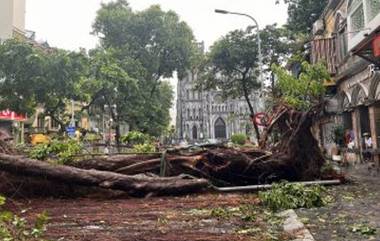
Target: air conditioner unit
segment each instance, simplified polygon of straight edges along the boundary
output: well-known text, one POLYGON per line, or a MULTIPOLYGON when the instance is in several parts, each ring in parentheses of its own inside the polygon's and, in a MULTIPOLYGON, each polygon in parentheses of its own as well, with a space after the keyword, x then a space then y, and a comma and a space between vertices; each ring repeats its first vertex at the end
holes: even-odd
POLYGON ((321 35, 324 31, 325 30, 324 21, 321 19, 317 20, 313 25, 313 35, 321 35))

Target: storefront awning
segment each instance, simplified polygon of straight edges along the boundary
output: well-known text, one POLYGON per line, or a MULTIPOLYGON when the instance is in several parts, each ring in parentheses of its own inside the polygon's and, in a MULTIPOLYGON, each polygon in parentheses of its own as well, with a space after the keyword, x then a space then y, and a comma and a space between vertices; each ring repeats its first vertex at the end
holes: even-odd
POLYGON ((5 111, 0 111, 0 120, 13 121, 18 121, 22 122, 26 120, 26 117, 24 115, 18 114, 12 111, 8 110, 3 110, 5 111))

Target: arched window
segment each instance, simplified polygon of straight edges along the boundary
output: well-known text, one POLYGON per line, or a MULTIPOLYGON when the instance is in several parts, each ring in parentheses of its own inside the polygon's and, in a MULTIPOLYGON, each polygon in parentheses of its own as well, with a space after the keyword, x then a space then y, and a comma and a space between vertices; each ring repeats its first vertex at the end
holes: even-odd
POLYGON ((197 128, 194 124, 192 131, 192 136, 193 140, 199 139, 198 138, 198 133, 197 128))
POLYGON ((215 138, 218 139, 225 139, 227 138, 226 131, 226 125, 223 119, 222 118, 218 118, 215 123, 214 127, 215 133, 215 138))

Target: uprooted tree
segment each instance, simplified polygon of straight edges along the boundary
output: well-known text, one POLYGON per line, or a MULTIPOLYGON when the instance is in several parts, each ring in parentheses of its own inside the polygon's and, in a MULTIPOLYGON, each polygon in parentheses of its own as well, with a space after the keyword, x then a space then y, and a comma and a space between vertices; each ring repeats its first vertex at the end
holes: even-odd
POLYGON ((273 69, 278 77, 277 84, 281 94, 276 100, 270 111, 268 125, 264 130, 260 142, 261 149, 235 149, 222 146, 205 146, 195 150, 181 149, 168 150, 162 154, 130 155, 122 155, 96 158, 92 157, 76 162, 70 166, 58 166, 43 162, 29 159, 21 156, 9 155, 10 151, 3 145, 0 156, 0 170, 14 174, 40 178, 72 185, 93 186, 103 188, 120 190, 137 195, 158 194, 173 194, 193 192, 209 187, 209 184, 229 186, 234 185, 262 184, 285 179, 290 181, 305 180, 312 180, 320 177, 320 169, 324 162, 318 144, 311 131, 314 119, 319 115, 322 106, 321 97, 324 91, 322 81, 329 77, 323 65, 312 66, 303 62, 302 72, 297 78, 291 75, 282 67, 274 66, 273 69))

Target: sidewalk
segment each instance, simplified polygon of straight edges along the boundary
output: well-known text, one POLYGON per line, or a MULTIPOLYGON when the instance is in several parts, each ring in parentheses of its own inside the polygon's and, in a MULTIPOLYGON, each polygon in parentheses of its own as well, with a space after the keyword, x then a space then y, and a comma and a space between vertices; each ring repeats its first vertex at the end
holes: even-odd
POLYGON ((336 200, 326 207, 313 209, 303 209, 297 210, 297 213, 306 226, 312 233, 316 241, 349 241, 380 240, 380 174, 373 170, 369 172, 367 166, 363 165, 359 165, 349 171, 349 176, 355 182, 351 184, 338 186, 329 188, 329 194, 336 200))

